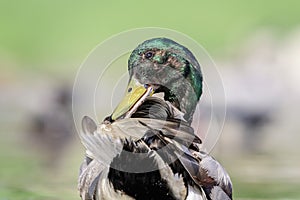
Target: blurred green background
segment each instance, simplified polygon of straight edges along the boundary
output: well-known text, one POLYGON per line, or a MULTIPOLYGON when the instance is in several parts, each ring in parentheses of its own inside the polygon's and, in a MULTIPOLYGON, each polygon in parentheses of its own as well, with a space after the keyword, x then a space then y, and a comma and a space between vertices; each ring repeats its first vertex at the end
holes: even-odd
POLYGON ((213 153, 230 173, 234 184, 234 199, 300 199, 300 164, 297 145, 299 128, 294 112, 299 98, 297 85, 300 47, 298 46, 300 39, 300 2, 295 0, 279 1, 240 1, 236 0, 226 1, 127 1, 40 1, 36 0, 18 1, 0 0, 0 62, 1 70, 0 77, 1 105, 0 123, 0 200, 47 199, 79 199, 76 187, 78 170, 83 154, 83 150, 72 128, 64 127, 60 130, 53 129, 44 123, 56 118, 56 113, 49 117, 49 111, 66 109, 62 118, 72 125, 69 95, 77 70, 81 63, 95 46, 112 35, 132 28, 151 27, 170 28, 188 35, 204 46, 215 60, 224 79, 225 89, 229 91, 228 121, 223 134, 213 153), (235 94, 244 92, 249 88, 243 87, 243 83, 253 86, 249 91, 256 90, 249 99, 264 99, 258 104, 241 100, 235 94), (71 133, 49 136, 53 132, 63 132, 68 129, 71 133), (264 98, 273 87, 276 95, 264 98), (245 149, 253 134, 256 139, 245 149), (263 108, 274 104, 266 113, 263 108), (270 88, 260 80, 272 83, 270 88), (245 136, 240 133, 250 131, 250 136, 245 136), (46 132, 44 136, 39 135, 40 130, 46 132), (258 107, 260 112, 251 112, 258 107), (54 164, 48 161, 55 160, 54 164), (44 121, 39 119, 45 117, 44 121))

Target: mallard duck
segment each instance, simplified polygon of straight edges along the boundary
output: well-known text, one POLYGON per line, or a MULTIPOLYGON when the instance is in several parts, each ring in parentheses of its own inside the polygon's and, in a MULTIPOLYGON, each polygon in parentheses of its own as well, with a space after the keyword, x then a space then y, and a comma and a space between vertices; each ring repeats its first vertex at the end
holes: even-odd
POLYGON ((201 139, 195 134, 191 125, 196 107, 202 93, 202 74, 197 60, 188 49, 172 40, 165 38, 154 38, 141 43, 131 54, 128 63, 128 69, 130 77, 124 98, 111 114, 101 124, 97 124, 87 116, 82 119, 82 130, 79 134, 82 143, 86 149, 86 156, 80 168, 78 185, 81 198, 85 200, 114 199, 164 199, 168 200, 175 199, 196 199, 221 200, 232 199, 232 184, 229 176, 223 167, 213 158, 201 150, 201 139))

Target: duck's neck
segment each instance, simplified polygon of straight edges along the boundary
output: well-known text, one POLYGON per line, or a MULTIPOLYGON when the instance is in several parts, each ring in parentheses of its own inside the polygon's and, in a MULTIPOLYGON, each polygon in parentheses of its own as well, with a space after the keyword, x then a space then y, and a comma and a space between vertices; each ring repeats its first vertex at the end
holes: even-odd
POLYGON ((190 124, 191 124, 193 117, 194 112, 199 99, 198 95, 197 94, 196 95, 194 90, 191 86, 189 82, 185 81, 178 81, 178 84, 173 84, 171 89, 172 95, 169 95, 175 99, 165 99, 171 102, 173 102, 172 103, 175 109, 180 110, 180 111, 183 115, 184 120, 190 124))

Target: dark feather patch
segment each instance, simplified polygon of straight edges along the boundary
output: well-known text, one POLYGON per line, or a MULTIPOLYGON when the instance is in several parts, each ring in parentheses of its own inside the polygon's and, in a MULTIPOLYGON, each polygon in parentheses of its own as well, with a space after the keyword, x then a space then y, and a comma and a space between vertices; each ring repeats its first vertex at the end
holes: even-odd
POLYGON ((108 178, 112 184, 115 190, 121 191, 132 197, 138 200, 157 200, 162 199, 171 200, 175 199, 171 195, 170 189, 168 187, 166 180, 162 179, 159 170, 151 171, 151 169, 158 169, 157 163, 152 155, 151 157, 151 152, 146 153, 147 150, 138 143, 140 142, 126 141, 126 143, 124 146, 124 151, 122 151, 120 155, 113 159, 110 170, 109 171, 108 178), (134 152, 139 153, 136 151, 143 152, 143 154, 136 154, 136 156, 128 156, 127 152, 134 152), (141 171, 142 167, 145 172, 140 173, 128 172, 129 171, 135 171, 135 167, 137 171, 141 171))
POLYGON ((183 75, 186 79, 187 77, 190 73, 191 71, 190 67, 190 63, 186 60, 185 62, 183 74, 183 75))

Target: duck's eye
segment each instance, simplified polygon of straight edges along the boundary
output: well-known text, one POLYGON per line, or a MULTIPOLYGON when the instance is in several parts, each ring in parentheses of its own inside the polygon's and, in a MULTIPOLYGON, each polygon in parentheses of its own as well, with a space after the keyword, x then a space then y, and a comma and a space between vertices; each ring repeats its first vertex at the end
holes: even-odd
POLYGON ((153 52, 151 51, 149 51, 145 53, 145 58, 148 59, 152 58, 153 56, 153 52))
POLYGON ((128 92, 129 94, 132 90, 131 86, 129 89, 128 87, 128 92))

